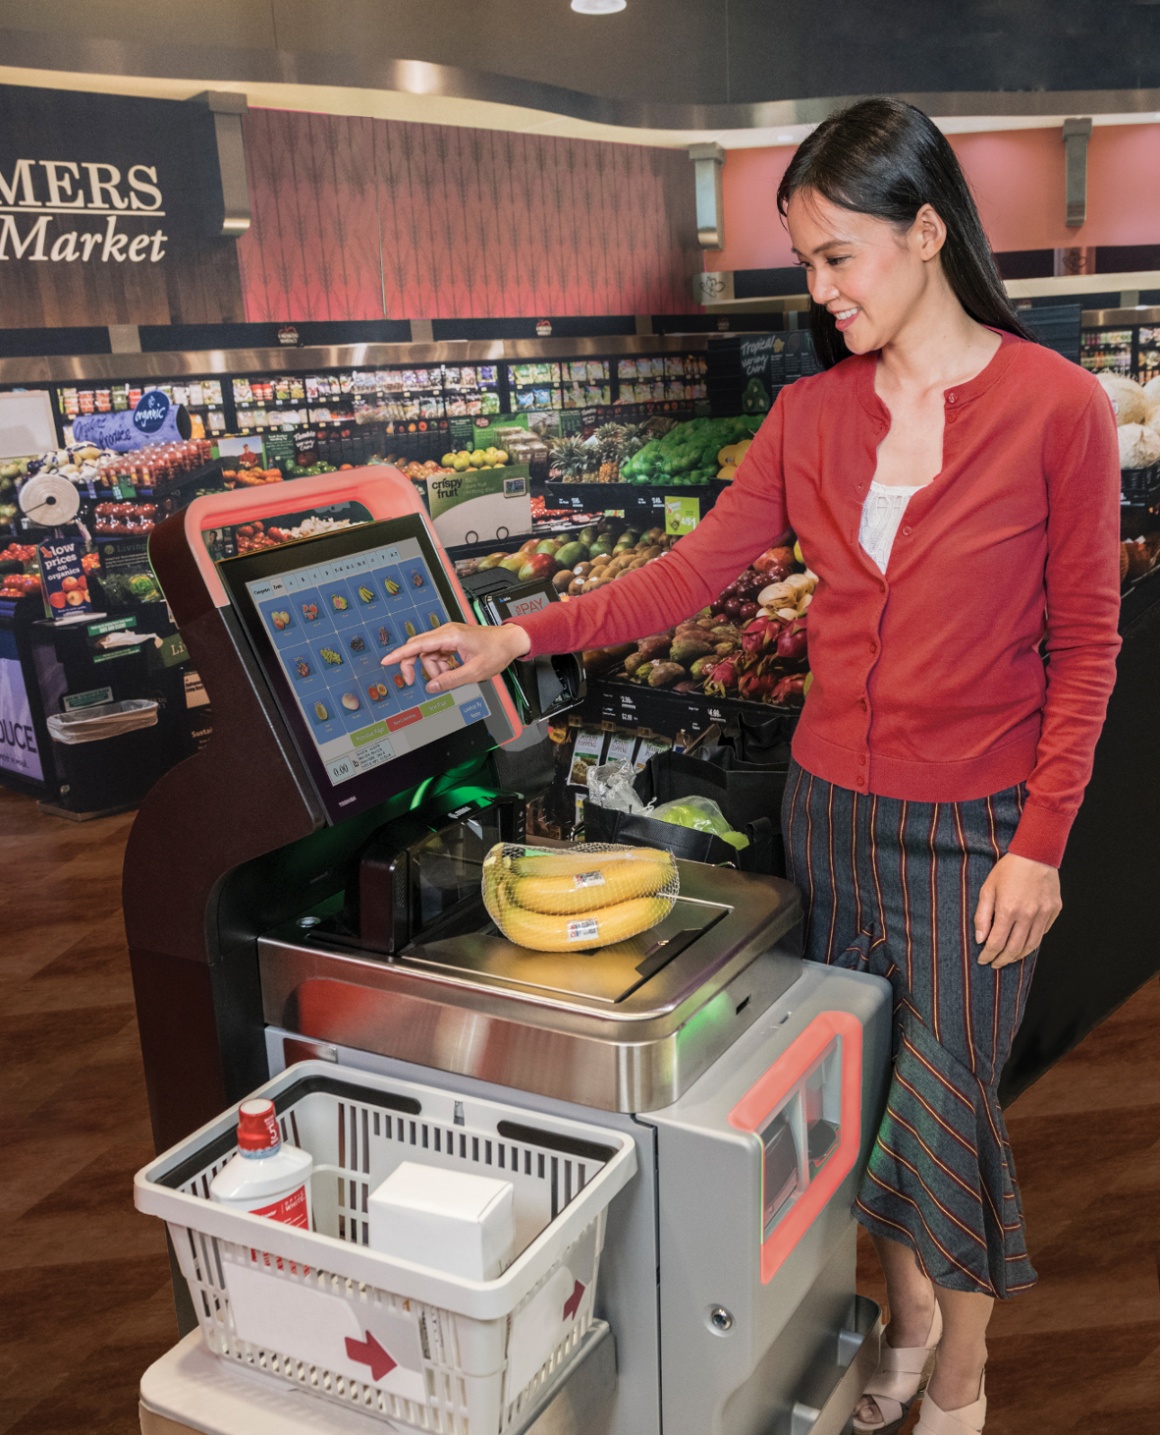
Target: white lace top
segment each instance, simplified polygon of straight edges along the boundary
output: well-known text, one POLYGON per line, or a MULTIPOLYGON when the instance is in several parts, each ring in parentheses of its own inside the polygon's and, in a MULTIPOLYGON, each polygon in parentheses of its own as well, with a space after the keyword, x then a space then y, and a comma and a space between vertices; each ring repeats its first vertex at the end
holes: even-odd
POLYGON ((924 486, 892 486, 873 481, 863 506, 859 537, 860 545, 880 569, 885 572, 897 533, 910 498, 924 486))

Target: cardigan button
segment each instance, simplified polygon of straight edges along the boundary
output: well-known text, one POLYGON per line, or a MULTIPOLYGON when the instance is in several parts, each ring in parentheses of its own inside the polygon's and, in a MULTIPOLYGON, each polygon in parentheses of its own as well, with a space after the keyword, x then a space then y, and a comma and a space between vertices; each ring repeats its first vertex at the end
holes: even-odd
POLYGON ((903 536, 909 537, 912 532, 912 528, 909 526, 905 526, 902 530, 903 536))
POLYGON ((869 644, 869 650, 872 655, 878 654, 878 643, 872 639, 869 644))
POLYGON ((866 784, 866 778, 860 774, 857 780, 857 784, 856 784, 858 788, 865 788, 866 784))
POLYGON ((859 707, 863 712, 867 712, 869 707, 868 700, 864 697, 859 700, 859 707))
POLYGON ((956 401, 956 396, 954 392, 950 392, 947 396, 947 400, 950 404, 954 404, 956 401))

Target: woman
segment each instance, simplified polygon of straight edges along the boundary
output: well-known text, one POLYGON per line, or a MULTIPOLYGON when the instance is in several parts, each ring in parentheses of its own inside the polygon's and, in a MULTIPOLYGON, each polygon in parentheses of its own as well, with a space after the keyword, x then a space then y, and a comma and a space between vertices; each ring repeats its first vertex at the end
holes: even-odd
POLYGON ((763 549, 792 527, 819 582, 809 611, 812 687, 795 735, 783 819, 791 876, 806 893, 808 957, 883 975, 895 990, 895 1065, 888 1103, 855 1208, 883 1263, 891 1315, 880 1365, 855 1413, 857 1431, 896 1431, 931 1373, 918 1428, 922 1435, 961 1435, 984 1428, 985 1333, 994 1302, 1033 1285, 1013 1161, 995 1089, 1025 1006, 1037 946, 1061 909, 1057 868, 1087 781, 1114 676, 1117 637, 1119 472, 1113 409, 1092 375, 1028 340, 1005 295, 966 182, 947 140, 919 110, 875 98, 827 119, 797 151, 779 190, 778 203, 809 286, 813 335, 824 372, 783 389, 729 490, 699 527, 661 560, 593 594, 497 630, 451 625, 413 641, 383 661, 422 662, 433 692, 493 675, 519 656, 611 645, 667 627, 702 608, 763 549))

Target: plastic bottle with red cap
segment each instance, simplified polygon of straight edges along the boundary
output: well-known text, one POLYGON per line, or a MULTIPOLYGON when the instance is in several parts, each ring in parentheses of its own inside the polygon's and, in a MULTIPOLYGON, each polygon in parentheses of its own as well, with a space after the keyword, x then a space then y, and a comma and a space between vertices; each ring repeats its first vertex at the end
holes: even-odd
POLYGON ((310 1153, 282 1141, 274 1106, 271 1101, 260 1099, 243 1102, 239 1109, 238 1152, 213 1179, 210 1188, 211 1199, 225 1206, 305 1229, 311 1229, 310 1180, 313 1162, 310 1153))

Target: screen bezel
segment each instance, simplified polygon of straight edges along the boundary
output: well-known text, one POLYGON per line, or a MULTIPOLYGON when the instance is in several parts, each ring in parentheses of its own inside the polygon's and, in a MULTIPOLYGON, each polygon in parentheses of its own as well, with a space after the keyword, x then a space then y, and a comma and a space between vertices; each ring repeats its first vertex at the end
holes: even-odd
POLYGON ((226 592, 331 824, 343 821, 493 749, 499 742, 489 727, 501 717, 498 698, 490 683, 479 685, 489 714, 464 728, 334 786, 259 611, 245 584, 407 539, 417 540, 450 621, 468 621, 421 516, 408 515, 364 524, 220 561, 218 567, 226 592))

